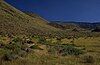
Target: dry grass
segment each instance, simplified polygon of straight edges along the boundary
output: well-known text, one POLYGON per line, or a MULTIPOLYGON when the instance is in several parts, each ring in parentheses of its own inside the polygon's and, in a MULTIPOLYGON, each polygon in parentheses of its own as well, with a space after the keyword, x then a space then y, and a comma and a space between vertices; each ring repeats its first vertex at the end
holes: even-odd
MULTIPOLYGON (((77 56, 72 56, 70 55, 66 56, 62 57, 64 56, 54 55, 48 54, 46 49, 46 45, 41 45, 40 43, 40 47, 45 50, 36 50, 33 52, 28 54, 28 56, 24 58, 20 58, 16 60, 4 62, 3 60, 1 65, 100 65, 100 37, 96 37, 94 38, 83 38, 75 39, 75 44, 80 47, 85 47, 85 52, 87 53, 77 56), (84 61, 81 57, 84 57, 84 55, 88 56, 89 55, 93 57, 93 60, 96 60, 92 63, 87 63, 81 62, 81 60, 84 61)), ((69 40, 69 42, 72 40, 69 39, 64 39, 63 40, 62 39, 63 43, 68 42, 68 41, 69 40)))
POLYGON ((58 31, 60 30, 56 28, 49 25, 47 25, 47 21, 42 18, 35 15, 34 15, 36 18, 30 16, 16 9, 7 3, 3 1, 0 1, 0 34, 11 34, 9 35, 14 34, 31 34, 36 33, 34 34, 38 33, 42 33, 40 34, 44 33, 48 33, 46 32, 50 33, 52 31, 58 31))

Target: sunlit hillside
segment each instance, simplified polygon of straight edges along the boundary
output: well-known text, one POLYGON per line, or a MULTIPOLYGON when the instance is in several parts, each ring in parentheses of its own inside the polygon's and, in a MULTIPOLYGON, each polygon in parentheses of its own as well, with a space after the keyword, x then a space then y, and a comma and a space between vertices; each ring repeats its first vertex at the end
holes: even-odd
POLYGON ((12 6, 3 0, 0 0, 0 65, 100 65, 100 24, 98 23, 92 24, 94 23, 84 23, 84 24, 81 22, 68 22, 64 23, 56 22, 51 22, 46 20, 39 15, 36 14, 36 13, 24 11, 24 12, 21 11, 12 6))

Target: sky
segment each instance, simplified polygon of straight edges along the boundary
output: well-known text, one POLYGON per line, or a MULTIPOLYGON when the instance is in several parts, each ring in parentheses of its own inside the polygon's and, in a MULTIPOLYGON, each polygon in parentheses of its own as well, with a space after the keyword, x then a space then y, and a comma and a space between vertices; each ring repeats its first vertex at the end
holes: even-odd
POLYGON ((100 22, 100 0, 4 0, 7 2, 18 9, 19 9, 23 11, 33 12, 38 14, 47 20, 52 21, 74 21, 89 22, 100 22))

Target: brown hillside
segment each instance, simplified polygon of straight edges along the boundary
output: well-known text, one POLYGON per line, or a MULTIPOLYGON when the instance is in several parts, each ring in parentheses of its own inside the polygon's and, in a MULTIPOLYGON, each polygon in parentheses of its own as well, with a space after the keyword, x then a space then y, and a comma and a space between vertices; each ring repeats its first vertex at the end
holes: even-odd
POLYGON ((60 30, 56 28, 49 25, 47 25, 47 21, 42 18, 43 17, 38 17, 34 15, 34 17, 32 17, 18 10, 2 0, 0 0, 0 34, 29 34, 40 33, 41 35, 41 31, 43 33, 47 33, 48 32, 49 33, 57 31, 58 31, 60 30), (35 17, 37 18, 34 18, 35 17))

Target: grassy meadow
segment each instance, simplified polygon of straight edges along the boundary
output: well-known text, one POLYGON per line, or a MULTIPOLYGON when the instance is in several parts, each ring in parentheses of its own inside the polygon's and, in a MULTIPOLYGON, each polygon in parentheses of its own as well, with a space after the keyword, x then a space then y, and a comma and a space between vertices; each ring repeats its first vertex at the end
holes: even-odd
POLYGON ((54 38, 50 38, 39 36, 35 35, 37 36, 32 36, 28 37, 24 36, 25 37, 21 36, 15 36, 11 38, 10 38, 7 36, 1 36, 0 38, 0 42, 3 42, 1 43, 0 44, 0 65, 81 65, 79 64, 84 65, 100 65, 100 37, 80 37, 76 39, 76 37, 73 41, 73 38, 69 39, 70 38, 65 38, 58 40, 60 39, 54 38), (27 44, 32 44, 35 44, 30 47, 29 48, 27 44), (13 44, 15 43, 19 44, 21 45, 15 45, 17 44, 11 46, 11 44, 13 44), (8 53, 6 54, 5 55, 5 50, 8 53), (30 50, 25 50, 26 48, 30 50), (16 50, 11 50, 14 49, 16 50), (30 43, 28 42, 32 42, 30 43), (21 46, 22 45, 22 47, 19 46, 21 46), (17 52, 19 53, 16 53, 17 52), (81 52, 83 53, 80 53, 81 52))

